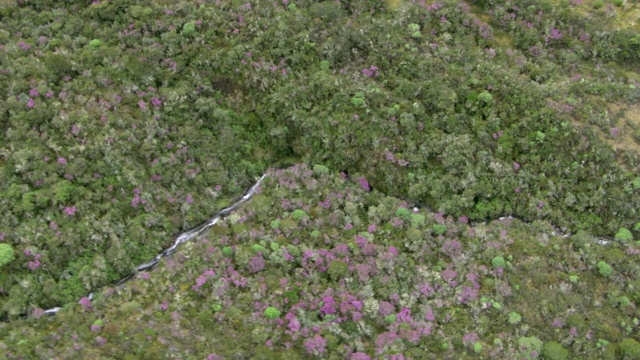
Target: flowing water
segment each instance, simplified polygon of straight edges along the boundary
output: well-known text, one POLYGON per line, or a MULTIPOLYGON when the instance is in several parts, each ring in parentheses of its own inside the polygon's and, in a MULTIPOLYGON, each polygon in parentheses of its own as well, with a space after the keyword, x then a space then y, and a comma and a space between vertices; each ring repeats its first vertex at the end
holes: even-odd
MULTIPOLYGON (((251 199, 266 176, 264 173, 257 181, 240 199, 228 207, 220 211, 210 219, 204 223, 194 228, 179 234, 175 239, 172 246, 163 251, 150 261, 140 265, 136 269, 138 272, 150 270, 156 266, 163 257, 169 257, 175 253, 179 245, 189 241, 205 231, 235 210, 247 201, 251 199)), ((123 284, 132 278, 136 274, 134 273, 118 281, 116 284, 118 286, 123 284)), ((59 306, 51 309, 45 310, 45 314, 53 315, 61 309, 59 306)), ((93 292, 87 297, 91 300, 93 296, 93 292)))
MULTIPOLYGON (((228 207, 220 211, 210 219, 204 223, 194 228, 179 234, 175 239, 172 246, 163 251, 150 261, 140 265, 136 268, 137 272, 145 271, 153 269, 160 261, 164 257, 169 257, 175 253, 179 245, 191 240, 211 227, 242 205, 251 199, 256 192, 258 188, 267 175, 263 174, 257 181, 241 198, 228 207)), ((570 236, 570 233, 564 233, 565 229, 560 229, 554 226, 555 231, 551 235, 560 235, 566 238, 570 236)), ((136 273, 133 273, 115 283, 117 286, 122 285, 133 277, 136 273)), ((613 239, 604 238, 600 238, 596 243, 600 245, 606 245, 613 239)), ((59 311, 59 306, 51 309, 46 310, 45 314, 53 315, 59 311)), ((504 216, 494 220, 502 221, 514 219, 519 219, 511 216, 504 216)), ((87 297, 91 300, 93 296, 93 292, 87 297)), ((481 223, 472 223, 473 227, 481 223)), ((531 225, 526 221, 522 220, 527 225, 531 225)), ((414 211, 418 211, 418 208, 414 208, 414 211)), ((487 224, 487 221, 482 224, 487 224)))

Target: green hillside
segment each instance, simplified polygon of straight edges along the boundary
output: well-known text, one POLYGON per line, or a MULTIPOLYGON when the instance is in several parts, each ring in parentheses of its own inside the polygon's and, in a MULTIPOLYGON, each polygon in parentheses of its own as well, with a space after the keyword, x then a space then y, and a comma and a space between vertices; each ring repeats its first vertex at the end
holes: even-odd
POLYGON ((200 358, 225 359, 318 357, 341 359, 462 358, 640 358, 637 269, 640 226, 640 5, 635 1, 443 1, 131 1, 24 1, 0 1, 0 232, 0 358, 200 358), (199 225, 234 201, 265 172, 263 192, 151 272, 138 273, 133 281, 117 288, 113 284, 170 246, 178 233, 199 225), (63 307, 57 316, 43 316, 43 309, 63 307), (84 298, 93 291, 97 298, 89 303, 84 298))

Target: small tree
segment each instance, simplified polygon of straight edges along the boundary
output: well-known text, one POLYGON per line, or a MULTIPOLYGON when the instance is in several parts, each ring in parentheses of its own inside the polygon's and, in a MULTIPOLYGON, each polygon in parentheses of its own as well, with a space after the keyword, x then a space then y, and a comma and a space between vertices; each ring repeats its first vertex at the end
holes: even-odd
POLYGON ((5 265, 11 262, 15 259, 15 252, 11 245, 7 244, 0 244, 0 268, 5 265))
POLYGON ((274 307, 269 307, 265 309, 264 314, 266 318, 271 319, 275 319, 280 317, 281 313, 279 310, 274 307))
POLYGON ((622 242, 620 243, 626 244, 633 240, 633 236, 631 232, 631 231, 626 228, 622 228, 616 233, 615 238, 616 240, 622 242))
POLYGON ((603 261, 601 261, 597 263, 597 265, 599 272, 602 276, 608 277, 612 273, 612 269, 611 266, 603 261))

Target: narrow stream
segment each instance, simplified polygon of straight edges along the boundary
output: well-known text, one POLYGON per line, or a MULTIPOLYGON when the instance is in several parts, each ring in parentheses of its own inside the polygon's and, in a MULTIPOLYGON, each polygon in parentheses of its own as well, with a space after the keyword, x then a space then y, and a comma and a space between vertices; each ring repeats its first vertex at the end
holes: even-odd
MULTIPOLYGON (((160 261, 164 257, 169 257, 175 253, 179 245, 191 240, 212 226, 218 223, 221 219, 225 217, 252 198, 260 185, 266 176, 264 173, 251 188, 238 200, 230 206, 220 211, 210 219, 204 223, 196 227, 179 234, 175 239, 173 245, 167 249, 163 251, 150 261, 140 265, 136 268, 137 272, 145 271, 153 269, 160 261)), ((122 285, 133 277, 137 273, 133 273, 116 282, 116 286, 122 285)), ((45 314, 52 315, 56 314, 61 308, 59 307, 55 307, 51 309, 45 310, 45 314)), ((90 301, 93 297, 93 293, 87 295, 90 301)))
MULTIPOLYGON (((172 246, 163 251, 150 261, 140 265, 135 269, 138 271, 129 275, 118 281, 115 285, 120 286, 135 276, 137 272, 143 271, 152 270, 160 261, 164 257, 169 257, 175 253, 179 245, 191 240, 215 224, 252 198, 255 193, 267 174, 263 174, 251 188, 238 200, 230 206, 220 211, 206 222, 196 227, 182 233, 176 237, 172 246)), ((566 229, 560 229, 553 225, 555 231, 551 235, 555 236, 559 235, 565 238, 571 236, 571 233, 565 233, 566 229)), ((607 238, 599 238, 597 245, 605 245, 614 239, 607 238)), ((62 308, 56 307, 51 309, 45 310, 45 314, 54 315, 62 308)), ((494 220, 504 221, 519 218, 511 216, 503 216, 494 220)), ((472 223, 472 227, 481 224, 485 225, 490 222, 482 222, 472 223)), ((532 225, 528 221, 520 220, 528 226, 532 225)), ((90 301, 93 297, 93 293, 87 295, 90 301)), ((419 207, 415 207, 413 211, 418 211, 419 207)), ((433 211, 427 208, 429 212, 433 211)))

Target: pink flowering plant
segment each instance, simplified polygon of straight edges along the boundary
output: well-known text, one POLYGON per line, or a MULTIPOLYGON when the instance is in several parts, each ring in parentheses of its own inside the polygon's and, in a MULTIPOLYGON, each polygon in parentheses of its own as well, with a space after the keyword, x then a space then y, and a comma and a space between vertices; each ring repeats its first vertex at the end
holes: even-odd
POLYGON ((15 359, 153 358, 268 359, 287 358, 392 359, 455 358, 636 358, 639 350, 637 309, 640 190, 637 117, 640 94, 640 39, 631 21, 638 5, 631 1, 397 1, 202 0, 123 3, 119 1, 21 1, 0 4, 0 259, 0 357, 15 359), (177 235, 211 221, 216 223, 192 241, 171 249, 177 235), (234 204, 266 172, 267 177, 249 201, 212 220, 216 213, 234 204), (169 248, 176 252, 156 263, 156 256, 169 248))

